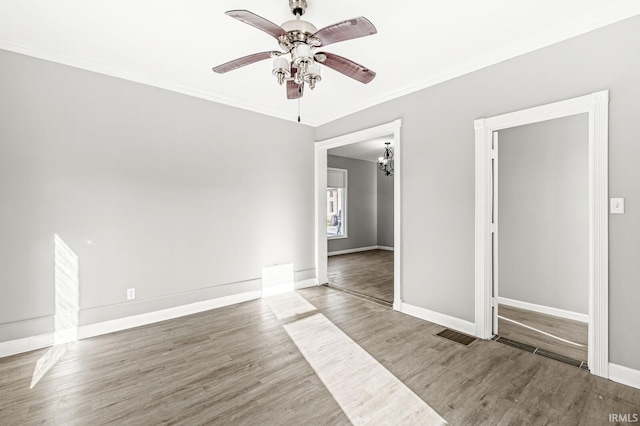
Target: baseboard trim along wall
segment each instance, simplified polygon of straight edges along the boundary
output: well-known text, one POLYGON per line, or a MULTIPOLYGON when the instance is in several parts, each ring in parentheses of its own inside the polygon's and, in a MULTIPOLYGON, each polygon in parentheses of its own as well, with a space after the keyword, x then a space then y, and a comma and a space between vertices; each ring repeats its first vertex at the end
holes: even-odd
POLYGON ((329 252, 327 254, 328 256, 332 256, 360 252, 374 250, 381 250, 394 251, 393 247, 384 246, 380 246, 376 245, 377 246, 372 246, 356 248, 342 250, 329 252))
POLYGON ((261 297, 261 290, 256 290, 218 298, 189 304, 161 310, 88 325, 80 326, 78 330, 78 335, 79 339, 83 339, 150 324, 219 308, 257 299, 261 297))
POLYGON ((640 371, 612 363, 609 363, 609 379, 616 382, 639 389, 640 389, 640 371))
POLYGON ((528 310, 540 313, 587 323, 589 322, 589 315, 555 308, 511 299, 502 297, 498 297, 498 303, 514 307, 528 310))
POLYGON ((402 302, 400 312, 421 319, 473 336, 475 336, 476 328, 474 323, 454 317, 402 302))
MULTIPOLYGON (((78 327, 78 338, 83 339, 137 327, 180 317, 261 298, 261 290, 253 290, 240 293, 168 308, 106 321, 85 325, 78 327)), ((0 342, 0 358, 53 346, 54 342, 54 332, 0 342)), ((295 289, 302 289, 317 285, 317 278, 308 278, 294 283, 295 289)))

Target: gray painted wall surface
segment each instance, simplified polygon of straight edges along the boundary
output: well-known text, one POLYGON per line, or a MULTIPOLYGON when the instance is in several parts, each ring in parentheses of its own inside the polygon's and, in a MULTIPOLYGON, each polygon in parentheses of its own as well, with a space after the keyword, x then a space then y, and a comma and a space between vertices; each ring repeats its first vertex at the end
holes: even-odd
POLYGON ((81 325, 259 288, 262 266, 292 261, 300 279, 314 277, 314 224, 313 128, 139 84, 7 52, 0 51, 0 248, 0 341, 51 331, 54 302, 53 275, 53 238, 56 233, 79 255, 81 325), (130 287, 136 287, 137 299, 126 303, 126 291, 130 287), (266 171, 266 163, 279 165, 266 171))
POLYGON ((381 246, 390 247, 394 246, 394 176, 386 176, 381 172, 378 169, 376 173, 377 177, 377 245, 381 246))
POLYGON ((377 242, 377 213, 376 170, 375 163, 349 158, 327 155, 328 167, 334 167, 348 170, 347 209, 347 238, 328 239, 328 252, 364 247, 376 246, 377 242))
POLYGON ((378 125, 402 117, 402 227, 402 298, 404 302, 474 322, 474 120, 575 97, 606 89, 610 89, 609 174, 609 196, 626 198, 626 214, 610 216, 610 361, 631 368, 640 369, 640 339, 629 339, 629 328, 640 323, 640 311, 636 308, 640 297, 640 211, 634 207, 640 200, 640 143, 639 98, 640 52, 640 16, 632 18, 373 107, 319 127, 316 131, 316 140, 322 140, 378 125))
POLYGON ((499 131, 498 148, 498 252, 498 294, 503 297, 580 313, 588 314, 589 247, 588 168, 588 114, 572 116, 499 131))

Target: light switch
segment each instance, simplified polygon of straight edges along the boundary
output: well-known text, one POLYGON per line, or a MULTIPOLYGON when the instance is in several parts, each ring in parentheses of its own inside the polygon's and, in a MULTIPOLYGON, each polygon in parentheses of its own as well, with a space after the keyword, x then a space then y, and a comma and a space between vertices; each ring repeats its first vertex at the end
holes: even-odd
POLYGON ((610 201, 610 209, 612 214, 623 214, 624 212, 624 198, 611 198, 610 201))

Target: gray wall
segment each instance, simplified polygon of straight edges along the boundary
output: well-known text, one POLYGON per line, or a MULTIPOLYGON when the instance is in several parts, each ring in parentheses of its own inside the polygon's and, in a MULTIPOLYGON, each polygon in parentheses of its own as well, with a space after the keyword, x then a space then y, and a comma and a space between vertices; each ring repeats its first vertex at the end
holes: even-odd
POLYGON ((347 209, 347 238, 333 239, 328 239, 328 252, 338 251, 377 245, 377 204, 376 175, 377 169, 375 163, 349 158, 327 155, 328 167, 334 167, 348 170, 347 209))
POLYGON ((377 171, 377 245, 381 246, 390 247, 394 246, 394 176, 385 176, 383 172, 377 171))
POLYGON ((299 279, 314 277, 314 224, 313 128, 130 82, 0 50, 0 260, 0 342, 50 331, 54 304, 53 275, 53 238, 56 233, 79 255, 81 325, 259 288, 262 266, 293 261, 299 279), (136 287, 137 299, 126 303, 126 288, 136 287), (267 170, 266 164, 278 164, 267 170))
POLYGON ((474 320, 474 120, 583 95, 605 89, 610 89, 609 191, 610 197, 626 197, 626 214, 610 216, 610 361, 640 370, 640 339, 629 339, 629 327, 640 322, 640 311, 636 308, 640 295, 640 209, 634 209, 640 193, 639 98, 640 52, 640 16, 621 22, 367 109, 319 127, 315 139, 322 140, 378 125, 402 117, 402 227, 402 301, 469 321, 474 320))
POLYGON ((588 162, 589 123, 587 113, 499 131, 498 148, 498 268, 499 296, 521 301, 587 314, 588 310, 589 253, 588 162))

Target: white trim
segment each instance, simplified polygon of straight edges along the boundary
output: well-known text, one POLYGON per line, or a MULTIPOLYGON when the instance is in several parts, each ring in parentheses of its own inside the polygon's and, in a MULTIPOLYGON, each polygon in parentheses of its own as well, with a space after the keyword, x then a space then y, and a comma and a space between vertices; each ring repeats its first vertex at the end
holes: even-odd
MULTIPOLYGON (((78 327, 78 339, 83 339, 154 323, 236 304, 261 298, 261 290, 256 290, 202 301, 132 316, 78 327)), ((0 358, 52 346, 54 342, 54 332, 7 341, 0 343, 0 358)), ((293 282, 296 290, 316 286, 317 282, 316 277, 293 282)))
MULTIPOLYGON (((222 307, 257 299, 261 298, 261 290, 256 290, 208 300, 132 316, 131 316, 78 327, 78 338, 83 339, 167 320, 222 307)), ((54 332, 2 342, 0 342, 0 358, 52 346, 54 342, 54 332)), ((315 285, 316 280, 312 279, 304 280, 296 283, 296 289, 315 285)))
POLYGON ((366 109, 439 84, 537 50, 569 39, 640 14, 640 5, 637 1, 621 5, 611 5, 611 9, 605 13, 598 13, 567 25, 559 26, 543 34, 537 34, 525 40, 505 46, 489 55, 471 60, 465 64, 447 70, 425 81, 399 88, 376 98, 362 103, 352 108, 341 110, 335 110, 333 114, 321 117, 314 121, 313 125, 317 127, 366 109))
MULTIPOLYGON (((612 5, 606 13, 601 11, 566 25, 556 27, 542 34, 537 34, 522 41, 508 45, 489 55, 474 59, 460 66, 451 68, 428 80, 398 88, 351 108, 339 110, 332 108, 335 112, 309 120, 303 116, 303 124, 316 127, 371 107, 441 83, 539 49, 577 36, 640 14, 640 6, 635 0, 622 5, 618 4, 612 5)), ((294 114, 276 112, 262 106, 224 97, 193 88, 151 78, 148 74, 139 71, 97 62, 88 58, 74 57, 64 52, 57 52, 32 46, 26 43, 4 38, 0 38, 0 49, 6 50, 58 63, 115 77, 231 106, 290 121, 295 121, 294 114)))
POLYGON ((321 141, 315 141, 315 183, 316 187, 315 208, 316 275, 320 285, 328 282, 327 275, 327 258, 326 215, 327 152, 329 149, 386 136, 393 134, 394 156, 394 301, 393 306, 395 310, 400 310, 401 306, 401 189, 401 128, 402 122, 400 118, 395 121, 374 127, 321 141))
MULTIPOLYGON (((331 170, 336 171, 343 173, 344 177, 344 182, 342 188, 334 188, 337 189, 342 189, 343 191, 344 204, 342 209, 342 227, 343 235, 335 236, 327 236, 328 240, 340 239, 344 239, 348 238, 348 199, 349 195, 348 184, 348 169, 341 168, 327 167, 327 171, 331 170)), ((326 192, 329 188, 328 185, 324 192, 326 197, 326 192)))
MULTIPOLYGON (((194 97, 245 110, 288 121, 296 121, 298 117, 292 118, 292 113, 282 112, 277 112, 263 106, 226 97, 199 89, 152 78, 148 74, 132 69, 127 69, 121 66, 114 67, 113 65, 102 63, 86 58, 80 58, 72 57, 64 53, 50 51, 25 44, 0 38, 0 49, 6 50, 56 63, 113 77, 194 97)), ((318 123, 303 116, 301 124, 317 128, 318 123)))
POLYGON ((589 319, 588 314, 581 313, 540 305, 522 301, 515 300, 499 296, 497 299, 499 304, 501 304, 527 310, 572 320, 581 322, 588 323, 589 319))
POLYGON ((607 378, 609 365, 608 358, 609 341, 608 334, 608 112, 609 92, 605 90, 580 97, 489 118, 474 121, 476 146, 475 157, 475 310, 476 336, 487 339, 492 336, 491 293, 493 259, 491 245, 492 180, 491 175, 491 142, 493 131, 584 113, 589 114, 589 313, 588 364, 593 374, 607 378))
POLYGON ((329 256, 333 256, 352 253, 368 251, 373 250, 379 250, 394 251, 394 247, 381 246, 375 245, 377 246, 372 246, 355 248, 335 251, 328 252, 327 255, 329 256))
POLYGON ((31 351, 52 346, 54 343, 54 332, 49 333, 1 342, 0 343, 0 358, 31 351))
POLYGON ((400 311, 405 314, 427 321, 471 335, 474 335, 476 329, 474 323, 451 316, 433 311, 428 309, 412 305, 402 302, 400 311))
POLYGON ((299 281, 298 281, 294 283, 295 290, 302 289, 311 287, 319 285, 318 284, 317 279, 315 278, 311 278, 299 281))
POLYGON ((640 370, 631 369, 631 368, 619 365, 613 363, 609 363, 609 379, 616 382, 639 389, 640 389, 640 370))
POLYGON ((189 304, 151 312, 83 326, 79 327, 78 334, 80 339, 83 339, 141 326, 176 318, 248 301, 261 298, 261 290, 255 290, 189 304))

